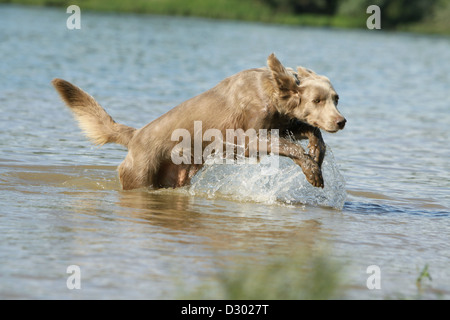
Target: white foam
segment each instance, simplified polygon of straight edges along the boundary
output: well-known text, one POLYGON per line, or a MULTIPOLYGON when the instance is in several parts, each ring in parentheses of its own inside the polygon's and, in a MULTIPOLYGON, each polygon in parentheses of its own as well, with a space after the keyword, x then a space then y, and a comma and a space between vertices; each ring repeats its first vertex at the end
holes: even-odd
POLYGON ((312 186, 306 179, 300 167, 289 158, 270 155, 264 158, 257 164, 251 164, 247 161, 243 164, 207 164, 200 170, 192 180, 188 192, 193 195, 205 195, 211 198, 224 197, 240 201, 253 201, 270 204, 278 203, 287 204, 304 204, 330 207, 341 210, 346 199, 345 181, 338 168, 331 150, 327 145, 327 150, 322 167, 325 187, 323 189, 312 186))

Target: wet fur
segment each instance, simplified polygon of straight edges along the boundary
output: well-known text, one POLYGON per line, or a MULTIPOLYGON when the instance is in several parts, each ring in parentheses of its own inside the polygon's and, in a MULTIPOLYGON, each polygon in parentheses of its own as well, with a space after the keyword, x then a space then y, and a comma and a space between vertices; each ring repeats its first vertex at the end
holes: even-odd
POLYGON ((171 141, 172 132, 176 129, 187 129, 194 138, 194 121, 202 121, 202 131, 212 128, 219 129, 225 138, 226 129, 259 129, 279 129, 280 137, 279 150, 268 150, 290 158, 301 167, 308 181, 316 187, 324 187, 321 169, 325 147, 319 128, 333 133, 345 127, 345 120, 336 109, 337 95, 328 79, 304 68, 286 69, 272 53, 268 58, 267 67, 245 70, 225 79, 213 88, 182 103, 142 128, 138 129, 116 123, 92 97, 81 89, 62 79, 54 79, 52 83, 63 99, 73 112, 81 127, 89 138, 96 144, 115 143, 122 144, 128 148, 128 154, 118 169, 122 188, 128 190, 143 187, 178 187, 187 184, 200 168, 202 164, 187 164, 175 165, 171 159, 171 151, 179 141, 171 141), (292 142, 291 137, 298 139, 309 139, 309 154, 300 146, 292 142))

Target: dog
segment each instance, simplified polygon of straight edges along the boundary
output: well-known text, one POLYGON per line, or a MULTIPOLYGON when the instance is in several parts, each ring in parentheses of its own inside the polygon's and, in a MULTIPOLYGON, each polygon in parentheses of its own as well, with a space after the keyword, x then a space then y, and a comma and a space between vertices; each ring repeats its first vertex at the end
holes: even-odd
MULTIPOLYGON (((285 68, 273 53, 267 58, 267 67, 244 70, 223 80, 211 89, 180 104, 140 129, 137 129, 115 122, 94 98, 78 87, 62 79, 54 79, 52 83, 62 99, 72 111, 81 128, 95 144, 116 143, 124 146, 129 150, 126 159, 117 167, 122 188, 128 190, 144 187, 160 188, 179 187, 189 184, 190 180, 204 163, 174 163, 171 156, 177 143, 171 139, 173 131, 182 128, 194 136, 194 121, 201 121, 203 130, 216 129, 225 134, 227 129, 255 129, 280 130, 275 148, 271 143, 266 151, 290 158, 301 167, 308 182, 317 187, 324 187, 321 167, 326 149, 321 133, 321 129, 333 133, 343 129, 347 121, 337 109, 339 97, 328 78, 303 67, 295 69, 285 68), (309 139, 309 153, 292 140, 309 139)), ((270 141, 274 138, 268 135, 267 139, 270 141)))

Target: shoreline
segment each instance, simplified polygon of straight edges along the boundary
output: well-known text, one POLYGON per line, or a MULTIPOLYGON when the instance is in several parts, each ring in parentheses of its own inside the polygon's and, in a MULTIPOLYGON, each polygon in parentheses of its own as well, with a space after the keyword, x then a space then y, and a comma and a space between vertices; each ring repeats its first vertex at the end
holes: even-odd
MULTIPOLYGON (((194 17, 222 20, 253 22, 294 26, 323 27, 346 29, 366 29, 366 20, 371 15, 364 12, 358 15, 347 15, 338 13, 333 15, 317 14, 293 14, 275 11, 267 5, 261 2, 237 0, 199 0, 181 1, 177 0, 149 1, 140 0, 129 2, 115 0, 111 1, 81 1, 77 3, 60 0, 0 0, 0 4, 47 7, 67 7, 72 4, 78 5, 83 10, 111 13, 126 13, 194 17)), ((383 19, 381 30, 386 31, 413 32, 411 33, 438 35, 450 35, 450 24, 437 22, 440 17, 431 19, 427 18, 423 21, 406 24, 400 24, 392 28, 383 28, 383 19)), ((450 3, 445 9, 450 10, 450 3)))

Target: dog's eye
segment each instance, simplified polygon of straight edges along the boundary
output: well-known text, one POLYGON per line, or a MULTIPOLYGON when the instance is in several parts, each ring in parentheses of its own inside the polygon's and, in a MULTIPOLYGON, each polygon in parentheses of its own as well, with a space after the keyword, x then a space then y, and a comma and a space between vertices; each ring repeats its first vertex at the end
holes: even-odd
POLYGON ((313 102, 315 103, 319 103, 322 101, 319 99, 314 99, 313 102))

